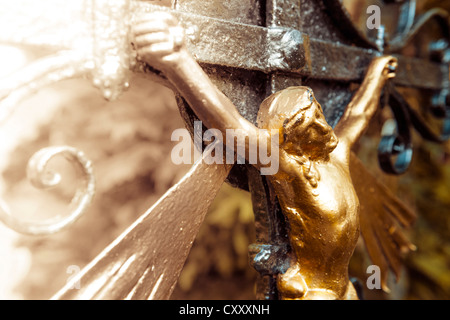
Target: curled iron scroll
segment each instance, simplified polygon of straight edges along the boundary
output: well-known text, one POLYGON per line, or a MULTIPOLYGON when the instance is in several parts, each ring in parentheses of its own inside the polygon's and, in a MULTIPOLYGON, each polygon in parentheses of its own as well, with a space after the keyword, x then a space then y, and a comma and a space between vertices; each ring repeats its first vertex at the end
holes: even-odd
POLYGON ((378 149, 378 158, 380 166, 386 173, 395 174, 400 174, 405 172, 408 168, 411 162, 413 153, 411 139, 409 124, 410 123, 408 109, 406 103, 402 97, 393 87, 392 83, 389 83, 386 88, 387 101, 394 115, 397 125, 397 129, 394 133, 382 136, 378 149), (391 160, 396 157, 395 161, 391 160))
POLYGON ((450 120, 449 89, 444 89, 433 96, 432 103, 429 109, 433 116, 442 120, 441 132, 437 133, 427 125, 425 119, 416 112, 403 97, 390 83, 387 88, 388 99, 388 103, 392 110, 397 124, 397 129, 395 133, 382 136, 378 149, 378 156, 380 167, 386 172, 392 174, 402 174, 407 170, 411 162, 413 153, 411 140, 410 129, 411 126, 425 139, 432 142, 439 143, 446 141, 450 138, 450 120), (395 162, 391 161, 395 157, 397 158, 395 162))
MULTIPOLYGON (((128 76, 132 59, 128 36, 128 31, 131 18, 131 0, 118 0, 113 2, 106 0, 90 0, 72 4, 74 12, 64 9, 60 17, 53 14, 58 8, 57 2, 51 4, 52 13, 44 10, 28 10, 30 21, 36 15, 36 21, 55 21, 51 28, 42 24, 37 25, 36 29, 43 32, 36 38, 30 30, 34 28, 31 24, 29 29, 15 28, 15 23, 22 27, 20 19, 8 21, 13 32, 0 34, 0 43, 12 46, 28 45, 32 47, 47 48, 52 54, 40 58, 4 78, 0 78, 0 124, 7 120, 21 101, 35 92, 44 87, 63 80, 91 74, 94 86, 99 88, 105 98, 109 100, 116 98, 128 85, 128 76), (69 31, 62 27, 67 25, 67 15, 73 16, 80 20, 73 21, 69 31), (58 22, 68 35, 47 29, 58 29, 58 22)), ((82 172, 81 184, 77 189, 69 206, 69 213, 44 221, 26 221, 15 216, 4 200, 0 198, 0 221, 16 231, 27 234, 38 235, 54 233, 71 224, 85 212, 94 194, 95 186, 91 163, 80 150, 67 146, 44 148, 36 153, 28 163, 27 174, 30 181, 36 188, 47 189, 58 185, 61 176, 46 169, 49 162, 53 157, 60 155, 65 157, 82 172)), ((18 15, 14 6, 12 17, 18 15)))
POLYGON ((35 222, 25 221, 14 216, 10 211, 5 203, 0 200, 0 219, 5 225, 18 232, 26 234, 37 235, 49 234, 54 233, 75 222, 84 212, 90 203, 95 191, 95 182, 91 163, 81 151, 71 147, 61 146, 44 148, 38 151, 30 158, 27 168, 27 176, 34 187, 42 189, 47 189, 58 185, 61 179, 59 174, 48 169, 48 164, 50 160, 56 156, 61 155, 65 157, 82 171, 83 176, 81 186, 77 189, 75 194, 69 207, 70 213, 61 217, 57 217, 44 221, 35 222))
MULTIPOLYGON (((67 146, 44 148, 35 153, 28 163, 27 172, 28 178, 34 187, 46 189, 57 185, 61 177, 57 174, 47 170, 47 163, 54 157, 58 155, 65 156, 72 164, 80 169, 83 175, 81 185, 77 190, 69 207, 70 212, 46 221, 25 221, 15 216, 4 200, 0 198, 0 221, 10 228, 23 234, 38 235, 52 234, 68 226, 78 219, 86 210, 94 194, 95 184, 91 163, 80 150, 67 146)), ((0 91, 2 95, 0 99, 0 124, 6 121, 13 112, 15 107, 22 100, 43 87, 59 81, 83 75, 90 70, 90 64, 79 53, 71 51, 64 51, 38 60, 22 69, 18 73, 7 78, 8 81, 0 82, 0 91)))

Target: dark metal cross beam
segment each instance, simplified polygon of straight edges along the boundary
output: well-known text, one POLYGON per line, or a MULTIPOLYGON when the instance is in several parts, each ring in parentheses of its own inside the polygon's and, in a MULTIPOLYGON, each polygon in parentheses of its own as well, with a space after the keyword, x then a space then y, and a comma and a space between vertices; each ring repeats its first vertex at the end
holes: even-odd
MULTIPOLYGON (((196 57, 198 62, 212 65, 216 65, 268 73, 289 73, 293 77, 297 76, 336 81, 361 81, 369 62, 380 53, 375 50, 360 48, 343 44, 312 38, 308 35, 296 29, 287 27, 263 27, 230 22, 194 14, 178 13, 178 17, 189 30, 198 30, 188 38, 189 49, 196 57), (214 35, 214 37, 202 36, 203 35, 214 35)), ((441 89, 444 77, 448 74, 447 66, 432 62, 427 60, 396 55, 400 62, 399 72, 395 80, 396 84, 404 86, 431 89, 441 89)))

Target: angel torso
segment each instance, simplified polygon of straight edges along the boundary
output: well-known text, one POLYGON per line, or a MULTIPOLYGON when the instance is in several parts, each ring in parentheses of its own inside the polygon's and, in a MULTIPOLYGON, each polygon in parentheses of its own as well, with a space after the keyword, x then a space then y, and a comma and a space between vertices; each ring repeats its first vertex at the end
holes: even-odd
POLYGON ((328 297, 340 299, 344 298, 348 289, 348 265, 359 236, 359 202, 351 180, 348 167, 338 159, 334 158, 332 152, 330 161, 313 163, 307 166, 298 162, 294 156, 281 151, 280 158, 280 170, 277 174, 270 177, 271 182, 279 199, 283 211, 288 221, 290 242, 295 258, 295 264, 288 273, 293 278, 280 287, 280 291, 283 295, 283 289, 291 292, 290 286, 302 287, 297 294, 289 293, 300 298, 307 298, 308 292, 315 292, 328 297))

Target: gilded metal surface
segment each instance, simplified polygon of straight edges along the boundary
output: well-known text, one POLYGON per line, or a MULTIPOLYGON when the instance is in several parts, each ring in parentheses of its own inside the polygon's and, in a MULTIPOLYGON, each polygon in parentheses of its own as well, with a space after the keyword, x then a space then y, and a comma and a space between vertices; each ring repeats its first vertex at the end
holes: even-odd
MULTIPOLYGON (((278 289, 282 299, 357 299, 356 293, 348 278, 348 264, 359 237, 359 202, 350 175, 350 149, 359 138, 377 109, 381 93, 387 81, 394 77, 398 61, 392 56, 376 57, 369 66, 364 81, 352 100, 334 131, 326 122, 322 109, 314 97, 312 90, 306 87, 291 87, 276 93, 264 100, 258 114, 258 125, 260 129, 277 129, 280 141, 279 172, 269 177, 289 226, 289 240, 292 250, 292 261, 287 271, 278 277, 278 289)), ((232 102, 217 89, 184 46, 176 47, 173 40, 178 31, 176 18, 167 14, 149 14, 133 27, 138 57, 163 72, 187 101, 207 127, 218 129, 226 135, 226 129, 241 129, 244 136, 257 137, 258 142, 268 138, 268 131, 261 131, 241 116, 232 102)), ((250 156, 251 138, 246 144, 247 151, 244 156, 250 156)), ((259 162, 255 166, 259 168, 265 166, 259 162)))
POLYGON ((381 283, 382 289, 386 292, 390 292, 387 283, 389 269, 393 271, 396 278, 399 279, 402 266, 402 258, 407 251, 415 250, 415 246, 411 243, 402 232, 402 228, 409 227, 413 224, 416 219, 415 214, 408 208, 385 186, 378 181, 374 176, 370 174, 358 158, 353 153, 350 159, 350 171, 352 180, 355 186, 356 192, 360 201, 360 224, 361 234, 364 240, 368 253, 372 260, 373 264, 379 266, 381 271, 381 283))
POLYGON ((205 153, 202 161, 198 161, 184 177, 174 186, 170 189, 145 213, 101 253, 70 282, 55 295, 52 299, 127 299, 138 300, 147 299, 151 300, 168 299, 173 291, 183 266, 210 204, 215 197, 223 182, 227 176, 231 167, 226 165, 210 165, 205 163, 205 158, 209 156, 205 153), (73 286, 78 282, 83 284, 79 290, 72 290, 73 286))

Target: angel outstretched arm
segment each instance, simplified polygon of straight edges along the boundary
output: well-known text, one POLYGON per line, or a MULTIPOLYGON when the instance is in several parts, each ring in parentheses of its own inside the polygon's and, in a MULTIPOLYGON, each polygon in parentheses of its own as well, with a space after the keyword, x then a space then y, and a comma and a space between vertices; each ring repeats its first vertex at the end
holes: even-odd
POLYGON ((391 56, 382 56, 374 59, 370 64, 363 82, 350 103, 347 107, 345 112, 334 130, 341 144, 345 145, 349 150, 355 142, 357 142, 367 127, 369 122, 375 113, 378 107, 381 94, 384 87, 387 81, 395 76, 395 72, 397 65, 397 59, 391 56))
POLYGON ((225 137, 226 129, 240 129, 242 134, 257 139, 246 139, 246 151, 250 148, 249 143, 257 143, 262 138, 269 139, 268 135, 241 116, 233 103, 213 84, 208 76, 193 58, 186 48, 183 39, 183 29, 179 26, 177 21, 172 15, 162 12, 146 14, 142 20, 138 21, 133 29, 138 57, 150 65, 162 71, 169 80, 188 103, 206 127, 220 130, 225 137))

